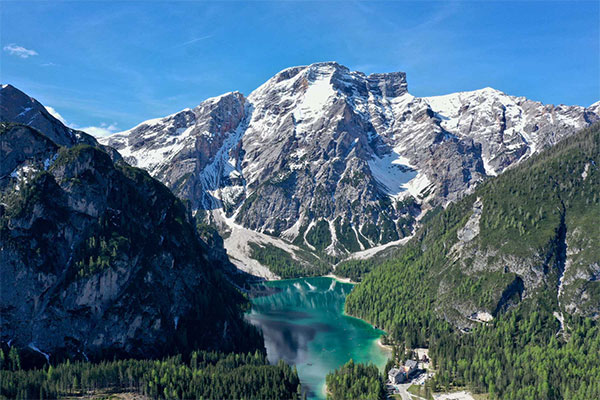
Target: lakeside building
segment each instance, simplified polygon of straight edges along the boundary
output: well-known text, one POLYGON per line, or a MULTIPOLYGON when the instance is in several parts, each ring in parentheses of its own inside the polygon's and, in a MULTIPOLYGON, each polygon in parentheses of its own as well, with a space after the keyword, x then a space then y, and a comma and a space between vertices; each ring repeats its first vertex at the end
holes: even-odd
POLYGON ((406 376, 403 370, 396 368, 391 368, 388 373, 388 377, 389 381, 393 384, 397 384, 402 383, 406 380, 406 376))
POLYGON ((408 380, 408 379, 418 368, 418 362, 414 360, 407 360, 403 366, 399 368, 394 368, 390 369, 388 373, 388 377, 389 381, 393 384, 398 384, 403 383, 408 380))
POLYGON ((414 360, 407 360, 404 366, 403 365, 403 370, 407 377, 413 373, 418 367, 418 362, 414 360))

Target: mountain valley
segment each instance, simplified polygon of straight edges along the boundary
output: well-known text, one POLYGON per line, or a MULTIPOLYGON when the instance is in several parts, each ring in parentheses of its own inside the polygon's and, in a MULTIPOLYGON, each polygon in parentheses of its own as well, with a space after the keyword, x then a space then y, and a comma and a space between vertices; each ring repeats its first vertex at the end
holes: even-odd
MULTIPOLYGON (((314 314, 335 312, 335 318, 357 317, 385 331, 385 340, 394 350, 393 364, 416 348, 428 348, 436 373, 426 386, 433 392, 465 387, 493 398, 593 398, 600 389, 593 381, 599 372, 598 358, 586 357, 598 348, 600 207, 600 106, 550 106, 488 89, 420 99, 408 94, 405 73, 363 75, 333 62, 285 69, 249 95, 229 93, 167 117, 147 121, 127 131, 98 139, 67 126, 52 116, 43 105, 9 84, 0 89, 0 140, 1 356, 2 392, 12 397, 53 397, 96 390, 99 380, 89 376, 105 376, 101 389, 139 392, 150 397, 205 397, 298 398, 305 394, 318 399, 326 394, 301 384, 306 375, 316 387, 326 378, 311 372, 312 362, 294 369, 264 348, 286 348, 287 339, 249 324, 259 305, 273 327, 282 325, 280 318, 307 319, 306 314, 292 308, 299 297, 314 314), (333 274, 359 282, 330 302, 335 281, 306 280, 260 285, 260 280, 333 274), (317 285, 325 304, 320 310, 309 299, 317 285), (291 299, 292 311, 280 311, 282 299, 291 299), (558 374, 564 362, 568 373, 558 374)), ((313 329, 305 335, 288 333, 297 348, 307 348, 313 329)), ((358 321, 371 346, 376 330, 358 321)), ((352 364, 332 373, 364 371, 352 364)), ((326 337, 330 329, 323 323, 314 329, 326 337)), ((383 382, 372 387, 374 393, 383 393, 383 382)), ((373 369, 365 368, 373 383, 373 369)))

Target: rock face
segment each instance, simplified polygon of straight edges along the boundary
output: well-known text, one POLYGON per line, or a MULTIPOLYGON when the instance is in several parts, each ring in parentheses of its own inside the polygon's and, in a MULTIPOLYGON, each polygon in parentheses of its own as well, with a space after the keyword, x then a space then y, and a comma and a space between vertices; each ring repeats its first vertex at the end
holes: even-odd
POLYGON ((231 186, 236 182, 229 178, 227 169, 232 147, 238 143, 239 137, 236 130, 245 116, 246 110, 246 99, 238 92, 205 101, 193 110, 187 109, 162 119, 147 121, 132 129, 127 137, 120 134, 101 141, 119 150, 120 154, 132 165, 149 170, 151 174, 159 179, 182 197, 190 201, 193 209, 209 209, 221 206, 220 201, 211 193, 220 187, 231 186))
POLYGON ((46 108, 36 100, 28 96, 10 84, 4 84, 0 89, 0 122, 11 122, 18 123, 29 126, 44 133, 48 138, 57 144, 63 146, 71 146, 77 143, 86 143, 92 145, 98 145, 95 139, 91 136, 83 132, 68 128, 48 112, 46 108))
MULTIPOLYGON (((228 350, 253 350, 262 347, 260 336, 242 320, 240 307, 244 302, 242 297, 223 277, 223 255, 200 240, 182 203, 166 187, 143 170, 131 167, 121 160, 114 161, 101 147, 77 142, 79 134, 63 126, 53 125, 48 136, 33 127, 13 122, 0 122, 0 284, 1 340, 55 358, 66 356, 95 359, 116 356, 155 357, 196 348, 228 350)), ((2 121, 11 120, 15 115, 3 111, 10 109, 13 98, 5 98, 2 90, 2 121)), ((30 116, 32 121, 43 121, 45 109, 37 107, 40 114, 30 116)), ((50 125, 35 125, 44 130, 50 125)))
POLYGON ((341 256, 397 240, 412 233, 415 222, 422 210, 453 201, 470 192, 486 177, 496 175, 576 131, 600 119, 598 107, 552 106, 513 96, 489 88, 437 97, 417 98, 409 94, 405 73, 364 75, 334 62, 284 69, 245 98, 236 92, 207 100, 192 110, 187 109, 165 118, 145 122, 132 129, 100 140, 103 144, 114 147, 131 163, 146 169, 172 189, 178 196, 189 201, 193 211, 198 212, 227 231, 239 226, 270 235, 316 253, 341 256))
MULTIPOLYGON (((511 170, 496 179, 494 185, 484 185, 483 189, 489 188, 484 197, 473 200, 472 212, 463 227, 457 230, 457 241, 449 253, 445 274, 449 276, 466 275, 461 279, 479 279, 482 287, 488 286, 489 293, 495 292, 496 298, 487 305, 487 311, 494 316, 518 303, 524 298, 545 293, 556 302, 557 313, 562 324, 562 314, 577 314, 595 318, 600 317, 599 281, 600 257, 595 244, 600 240, 600 230, 593 225, 600 215, 600 207, 597 194, 600 187, 599 161, 600 123, 581 131, 523 165, 511 170), (520 228, 512 231, 501 223, 491 223, 493 213, 516 222, 516 215, 521 215, 520 228), (554 182, 550 189, 546 189, 547 182, 554 182), (532 216, 532 210, 537 210, 537 217, 532 216), (533 223, 526 218, 535 218, 537 222, 533 223), (530 214, 522 212, 528 206, 530 214), (484 276, 490 281, 484 283, 484 276)), ((461 309, 463 316, 481 309, 480 297, 461 294, 453 282, 444 285, 443 279, 438 292, 441 309, 447 310, 449 304, 461 309)))

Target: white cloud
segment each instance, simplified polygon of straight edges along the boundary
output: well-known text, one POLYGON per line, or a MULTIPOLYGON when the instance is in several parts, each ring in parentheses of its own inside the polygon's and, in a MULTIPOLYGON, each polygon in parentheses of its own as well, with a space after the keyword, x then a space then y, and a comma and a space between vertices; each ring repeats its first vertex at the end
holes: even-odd
POLYGON ((93 126, 78 128, 79 129, 95 137, 103 137, 108 136, 118 131, 117 124, 115 123, 110 124, 104 123, 99 126, 93 126))
POLYGON ((8 45, 3 48, 3 50, 7 52, 11 55, 20 57, 21 58, 27 58, 29 57, 38 55, 38 54, 35 50, 27 49, 21 46, 17 45, 13 43, 8 45))
POLYGON ((214 36, 212 35, 204 35, 206 36, 197 37, 180 44, 174 47, 181 47, 189 45, 197 42, 200 41, 211 38, 214 36))
POLYGON ((46 110, 54 117, 64 124, 64 125, 68 125, 67 121, 52 107, 48 106, 45 106, 46 110))
POLYGON ((99 126, 95 126, 81 127, 74 123, 68 123, 65 118, 52 107, 50 106, 45 106, 46 110, 53 116, 65 125, 71 128, 83 131, 95 137, 101 137, 108 136, 118 131, 117 123, 114 122, 110 124, 103 122, 99 126))

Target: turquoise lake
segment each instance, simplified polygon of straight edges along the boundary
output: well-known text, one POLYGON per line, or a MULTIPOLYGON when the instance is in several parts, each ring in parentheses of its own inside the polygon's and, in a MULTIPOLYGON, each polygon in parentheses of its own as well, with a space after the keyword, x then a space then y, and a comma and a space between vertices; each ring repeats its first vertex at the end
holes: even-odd
POLYGON ((277 292, 271 295, 253 298, 251 311, 245 315, 248 320, 263 331, 269 362, 274 363, 281 359, 292 365, 296 365, 303 388, 307 393, 309 398, 320 399, 325 398, 325 375, 352 359, 356 362, 372 362, 382 370, 390 354, 377 345, 377 340, 383 332, 375 329, 369 324, 361 320, 344 315, 343 311, 345 299, 352 289, 353 285, 339 282, 327 277, 317 277, 265 282, 266 286, 276 288, 277 292))

